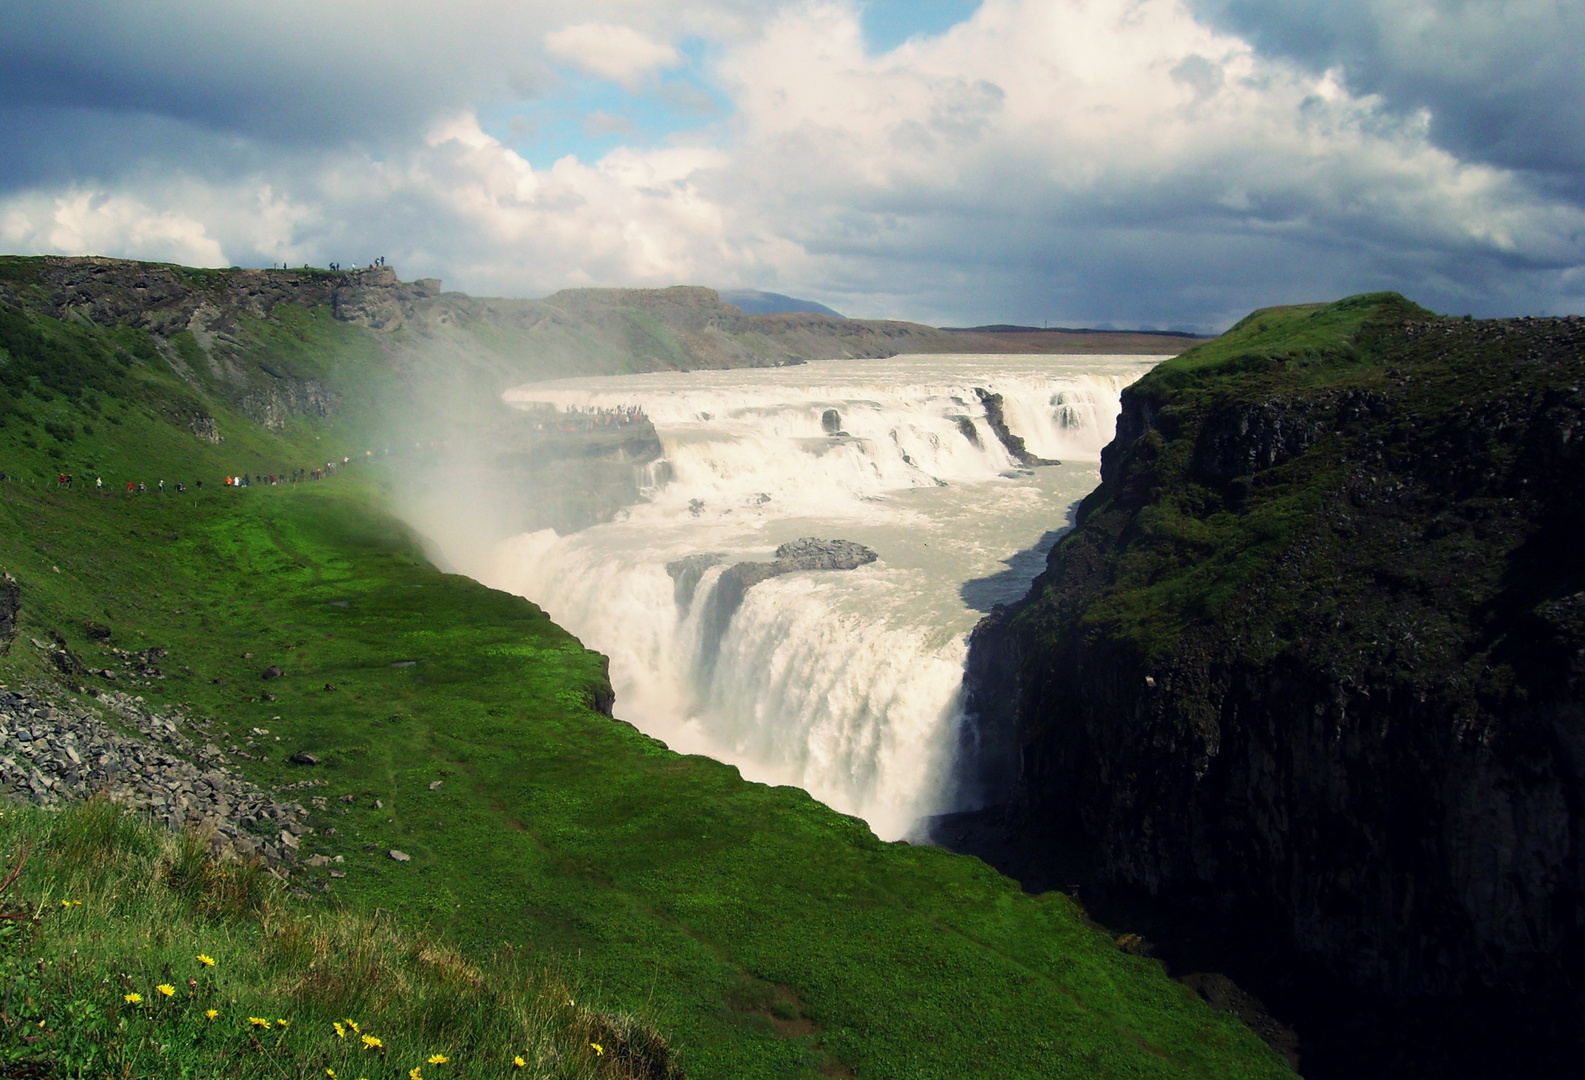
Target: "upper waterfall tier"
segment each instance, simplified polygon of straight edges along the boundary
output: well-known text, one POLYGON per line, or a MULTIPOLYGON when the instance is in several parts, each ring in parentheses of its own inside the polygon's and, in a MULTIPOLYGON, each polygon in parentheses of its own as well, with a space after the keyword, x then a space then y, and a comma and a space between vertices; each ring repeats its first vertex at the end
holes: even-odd
POLYGON ((850 514, 871 519, 873 499, 905 489, 987 481, 1021 467, 1020 455, 998 433, 984 402, 996 396, 1004 425, 1037 459, 1094 462, 1111 435, 1121 390, 1143 369, 1137 361, 1087 357, 1083 369, 1052 372, 1042 358, 1008 358, 911 357, 752 371, 665 373, 619 378, 564 380, 515 388, 506 395, 509 402, 583 410, 616 410, 639 405, 655 426, 666 452, 651 501, 651 516, 666 517, 685 507, 691 516, 753 513, 762 516, 850 514))

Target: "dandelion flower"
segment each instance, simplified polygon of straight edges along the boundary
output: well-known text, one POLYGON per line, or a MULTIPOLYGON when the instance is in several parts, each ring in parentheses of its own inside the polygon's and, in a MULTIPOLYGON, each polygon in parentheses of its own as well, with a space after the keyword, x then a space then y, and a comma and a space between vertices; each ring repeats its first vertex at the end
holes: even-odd
POLYGON ((287 1019, 279 1018, 276 1021, 276 1025, 281 1028, 286 1028, 290 1026, 290 1023, 287 1019))
POLYGON ((133 1005, 141 1004, 142 1000, 141 994, 134 992, 124 995, 124 1002, 133 1005))
POLYGON ((526 1067, 526 1061, 520 1054, 513 1057, 513 1066, 520 1069, 526 1067))
POLYGON ((271 1026, 268 1018, 252 1017, 248 1017, 247 1021, 250 1026, 267 1029, 271 1026))
POLYGON ((162 996, 171 997, 175 995, 175 989, 173 985, 169 984, 160 984, 155 988, 162 996))
POLYGON ((327 1077, 331 1080, 336 1080, 336 1075, 333 1069, 327 1067, 325 1071, 327 1077))
POLYGON ((335 1033, 338 1038, 344 1038, 345 1036, 346 1030, 341 1022, 333 1022, 333 1026, 335 1033))
POLYGON ((349 1029, 355 1034, 360 1034, 360 1028, 358 1024, 349 1018, 344 1021, 348 1029, 349 1029))
POLYGON ((432 1065, 448 1063, 449 1059, 443 1054, 435 1053, 428 1058, 428 1063, 432 1065))
POLYGON ((72 905, 71 901, 63 899, 61 902, 61 908, 70 908, 72 905))
POLYGON ((205 954, 198 954, 195 959, 201 964, 207 967, 211 967, 215 966, 216 961, 211 957, 205 954))
POLYGON ((409 1071, 409 1080, 422 1080, 421 1069, 420 1067, 416 1066, 409 1071))
POLYGON ((600 1044, 594 1043, 590 1043, 590 1047, 593 1049, 597 1056, 603 1055, 603 1048, 600 1044))
POLYGON ((82 906, 83 902, 79 900, 75 900, 71 902, 73 906, 82 906))
POLYGON ((206 1020, 213 1021, 219 1016, 218 1010, 212 1008, 205 1011, 206 1020))
POLYGON ((383 1043, 379 1038, 368 1034, 361 1035, 361 1040, 366 1049, 372 1049, 383 1048, 383 1043))

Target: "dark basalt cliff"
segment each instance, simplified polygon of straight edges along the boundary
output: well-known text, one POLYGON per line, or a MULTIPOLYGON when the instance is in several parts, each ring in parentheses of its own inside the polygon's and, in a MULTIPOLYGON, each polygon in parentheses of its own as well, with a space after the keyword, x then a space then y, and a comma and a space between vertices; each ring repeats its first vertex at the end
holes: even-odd
MULTIPOLYGON (((1125 392, 1116 439, 1103 454, 1102 479, 1025 600, 984 620, 972 638, 969 691, 980 775, 1033 860, 1058 857, 1056 837, 1078 835, 1092 849, 1097 881, 1137 889, 1231 922, 1276 926, 1293 952, 1373 1002, 1415 1002, 1463 1018, 1457 1004, 1478 1001, 1498 1031, 1444 1032, 1448 1045, 1485 1046, 1480 1069, 1546 1071, 1578 1053, 1585 1023, 1585 455, 1585 323, 1576 318, 1489 322, 1438 318, 1392 294, 1373 294, 1334 304, 1258 311, 1221 339, 1166 362, 1125 392)), ((1407 1074, 1458 1073, 1458 1063, 1422 1064, 1407 1074)))

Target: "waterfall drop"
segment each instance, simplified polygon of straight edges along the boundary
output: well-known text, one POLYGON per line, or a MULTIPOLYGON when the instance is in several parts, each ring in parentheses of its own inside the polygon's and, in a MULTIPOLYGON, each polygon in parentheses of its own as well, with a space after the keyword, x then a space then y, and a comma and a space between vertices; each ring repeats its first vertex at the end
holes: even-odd
POLYGON ((831 361, 794 367, 575 379, 519 387, 506 395, 508 402, 595 415, 640 408, 658 434, 664 459, 643 465, 643 498, 610 521, 564 535, 546 529, 513 537, 482 553, 440 551, 455 566, 489 584, 529 597, 590 646, 611 656, 618 715, 681 752, 702 753, 737 765, 750 780, 798 785, 839 810, 862 817, 885 839, 904 837, 922 816, 972 805, 977 793, 957 789, 953 780, 966 635, 988 604, 1021 596, 1037 567, 1016 555, 1041 543, 1097 481, 1098 452, 1112 437, 1121 391, 1158 358, 905 356, 883 360, 831 361), (779 546, 803 537, 851 541, 879 557, 841 569, 765 570, 779 546))

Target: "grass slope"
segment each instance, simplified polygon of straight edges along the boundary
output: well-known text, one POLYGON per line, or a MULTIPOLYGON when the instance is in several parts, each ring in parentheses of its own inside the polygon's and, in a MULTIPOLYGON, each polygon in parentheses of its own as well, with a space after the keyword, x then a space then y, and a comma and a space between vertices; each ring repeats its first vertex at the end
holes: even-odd
POLYGON ((173 836, 156 825, 132 819, 107 802, 98 799, 54 814, 27 807, 0 808, 0 842, 25 875, 0 897, 0 979, 7 989, 0 1019, 0 1076, 259 1077, 532 1077, 547 1080, 676 1080, 655 1032, 631 1016, 607 1015, 577 1002, 585 996, 574 981, 503 949, 475 963, 431 936, 406 932, 390 916, 308 909, 294 903, 274 876, 256 866, 214 863, 197 835, 173 836))
MULTIPOLYGON (((1256 311, 1220 337, 1160 364, 1129 390, 1157 421, 1142 452, 1152 456, 1154 476, 1165 478, 1155 499, 1132 520, 1112 591, 1085 616, 1087 625, 1107 627, 1137 643, 1143 656, 1160 657, 1175 649, 1187 628, 1245 611, 1249 582, 1289 556, 1296 539, 1307 534, 1323 497, 1341 483, 1345 465, 1330 456, 1312 455, 1263 475, 1258 486, 1244 476, 1218 486, 1197 475, 1220 433, 1201 433, 1211 418, 1287 405, 1323 393, 1366 392, 1386 379, 1371 328, 1434 320, 1435 315, 1396 294, 1373 292, 1329 304, 1295 305, 1256 311)), ((1265 632, 1281 612, 1289 621, 1280 633, 1252 632, 1242 637, 1250 651, 1273 656, 1317 612, 1288 611, 1284 602, 1298 594, 1291 589, 1257 608, 1253 618, 1265 632)), ((1080 521, 1103 511, 1108 492, 1098 488, 1079 509, 1080 521)), ((1311 421, 1303 413, 1277 420, 1295 429, 1311 421)), ((1330 580, 1333 574, 1323 567, 1316 580, 1330 580)))
MULTIPOLYGON (((263 784, 322 777, 329 801, 305 850, 345 855, 349 876, 332 884, 331 902, 354 912, 388 911, 477 957, 503 945, 576 969, 607 1007, 652 1015, 693 1077, 945 1077, 1276 1076, 1285 1067, 1243 1028, 1088 926, 1065 896, 1030 897, 974 859, 876 840, 866 827, 792 790, 745 783, 730 766, 682 755, 589 708, 606 686, 602 663, 528 602, 434 570, 382 504, 379 463, 298 487, 218 488, 247 454, 274 472, 315 461, 328 444, 355 450, 328 426, 263 432, 211 400, 203 403, 235 433, 219 448, 200 442, 128 391, 89 389, 121 422, 61 450, 207 480, 202 494, 124 496, 54 489, 55 458, 15 411, 0 442, 1 469, 34 480, 0 487, 0 564, 23 584, 22 634, 0 671, 9 680, 40 676, 40 662, 25 638, 58 629, 91 665, 98 652, 81 627, 89 619, 109 625, 120 648, 167 647, 170 678, 140 691, 217 717, 239 744, 253 726, 270 729, 245 772, 263 784), (298 749, 324 759, 312 773, 283 761, 298 749), (287 674, 265 685, 258 674, 272 663, 287 674), (394 846, 413 854, 405 865, 383 857, 394 846)), ((15 399, 23 413, 88 408, 63 393, 46 403, 31 391, 15 399)), ((148 360, 128 370, 156 391, 183 389, 148 360)), ((80 331, 53 323, 42 331, 69 336, 80 331)))

